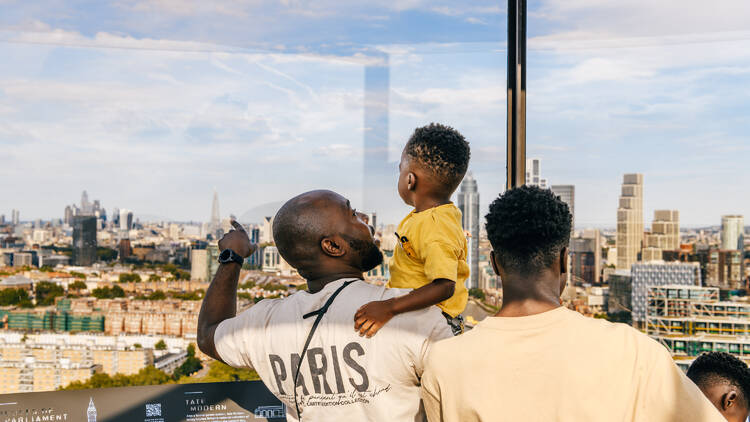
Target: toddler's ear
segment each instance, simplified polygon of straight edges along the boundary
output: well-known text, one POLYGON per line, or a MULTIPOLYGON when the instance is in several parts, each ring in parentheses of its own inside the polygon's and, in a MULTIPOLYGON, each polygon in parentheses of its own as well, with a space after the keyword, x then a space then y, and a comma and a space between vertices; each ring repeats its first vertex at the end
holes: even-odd
POLYGON ((415 173, 410 172, 407 176, 407 189, 413 192, 416 188, 417 181, 417 177, 415 173))

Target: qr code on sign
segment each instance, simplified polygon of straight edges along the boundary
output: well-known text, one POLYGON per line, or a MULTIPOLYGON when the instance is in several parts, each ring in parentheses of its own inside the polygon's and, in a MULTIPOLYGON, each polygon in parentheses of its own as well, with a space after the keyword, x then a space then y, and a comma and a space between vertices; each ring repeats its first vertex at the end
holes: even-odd
POLYGON ((161 411, 161 404, 159 403, 156 403, 152 404, 147 404, 145 405, 146 409, 146 417, 160 417, 162 416, 161 411))

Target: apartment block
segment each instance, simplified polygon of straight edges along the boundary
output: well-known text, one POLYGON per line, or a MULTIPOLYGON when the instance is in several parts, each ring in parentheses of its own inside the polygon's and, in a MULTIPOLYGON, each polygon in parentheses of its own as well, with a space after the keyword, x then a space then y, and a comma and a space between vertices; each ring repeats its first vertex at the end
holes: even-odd
POLYGON ((616 268, 620 270, 630 270, 632 265, 638 261, 638 257, 641 252, 644 231, 643 212, 643 174, 625 174, 623 180, 617 215, 617 235, 616 239, 617 255, 617 259, 616 268))
POLYGON ((746 360, 750 360, 750 303, 725 301, 719 300, 719 289, 714 287, 666 285, 648 288, 648 311, 646 327, 647 334, 664 345, 683 366, 687 366, 690 360, 705 352, 719 351, 729 353, 746 360))

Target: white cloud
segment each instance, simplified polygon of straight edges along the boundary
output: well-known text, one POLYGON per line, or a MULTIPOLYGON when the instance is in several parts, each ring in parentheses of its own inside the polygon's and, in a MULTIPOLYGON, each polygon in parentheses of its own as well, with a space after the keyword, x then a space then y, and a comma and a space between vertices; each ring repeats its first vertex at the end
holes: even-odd
POLYGON ((543 0, 540 7, 531 13, 529 24, 532 28, 536 23, 535 18, 557 23, 563 31, 586 31, 599 34, 603 37, 617 37, 652 36, 747 30, 750 19, 750 3, 745 0, 724 0, 707 4, 701 0, 632 0, 628 1, 612 0, 543 0))

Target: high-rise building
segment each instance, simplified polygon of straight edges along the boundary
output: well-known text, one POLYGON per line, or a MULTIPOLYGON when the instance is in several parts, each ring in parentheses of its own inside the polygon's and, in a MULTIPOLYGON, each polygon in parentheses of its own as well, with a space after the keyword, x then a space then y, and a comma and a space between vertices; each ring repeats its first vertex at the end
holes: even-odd
POLYGON ((210 244, 204 249, 193 249, 191 253, 191 280, 200 281, 211 281, 218 270, 219 265, 218 260, 219 253, 218 246, 215 244, 210 244))
POLYGON ((623 180, 622 188, 617 215, 617 234, 616 238, 617 256, 617 260, 616 269, 629 270, 633 264, 638 261, 638 256, 641 252, 644 229, 643 216, 643 174, 625 174, 623 180))
POLYGON ((119 260, 124 261, 132 255, 132 248, 131 243, 129 239, 121 239, 119 243, 118 248, 119 260))
MULTIPOLYGON (((263 252, 261 247, 257 247, 255 251, 247 260, 248 264, 254 267, 261 267, 263 259, 263 252)), ((251 242, 258 245, 260 244, 260 235, 261 231, 259 227, 253 225, 248 232, 251 242)))
POLYGON ((726 215, 722 217, 721 245, 723 250, 744 250, 744 217, 741 215, 726 215))
POLYGON ((550 188, 555 195, 559 196, 561 200, 567 204, 572 217, 572 229, 575 229, 575 185, 552 185, 550 188))
POLYGON ((86 190, 85 189, 82 193, 81 198, 81 203, 80 208, 82 216, 83 215, 88 215, 92 214, 91 204, 89 201, 88 195, 86 190))
POLYGON ((13 225, 18 225, 20 222, 20 211, 15 209, 13 209, 12 212, 12 217, 11 221, 13 225))
POLYGON ((548 184, 547 179, 542 177, 541 166, 541 160, 537 158, 526 159, 526 170, 525 177, 526 185, 535 186, 545 189, 548 188, 548 184))
POLYGON ((632 316, 633 322, 643 323, 646 319, 646 313, 648 302, 648 291, 649 287, 673 285, 690 286, 701 286, 701 281, 700 268, 699 264, 695 262, 691 263, 673 262, 666 263, 662 262, 651 262, 649 263, 634 263, 631 270, 632 280, 632 316))
POLYGON ((212 209, 210 225, 210 230, 212 234, 216 237, 216 232, 221 229, 220 222, 220 216, 219 205, 218 194, 215 190, 214 193, 212 203, 212 209))
POLYGON ((193 249, 191 252, 191 280, 196 281, 208 281, 208 257, 206 249, 193 249))
POLYGON ((743 288, 744 269, 743 266, 743 250, 726 250, 710 249, 708 252, 708 261, 706 265, 706 285, 711 286, 718 287, 724 290, 738 289, 743 288))
POLYGON ((663 251, 678 251, 680 248, 679 211, 675 210, 656 210, 654 213, 654 219, 650 233, 646 235, 645 246, 643 252, 642 261, 663 260, 663 251))
POLYGON ((615 270, 615 273, 609 275, 608 282, 609 287, 608 308, 608 313, 612 314, 620 312, 632 312, 632 286, 633 282, 631 272, 627 270, 615 270))
POLYGON ((5 224, 6 220, 5 222, 5 216, 4 214, 0 214, 0 224, 5 224))
POLYGON ((133 227, 133 212, 129 210, 125 209, 121 209, 119 215, 119 227, 121 231, 130 231, 133 227))
POLYGON ((470 234, 468 249, 469 254, 468 258, 470 270, 470 276, 467 284, 467 288, 479 288, 479 231, 480 227, 479 202, 480 199, 478 191, 477 183, 470 171, 465 177, 460 187, 458 194, 458 207, 462 214, 463 229, 470 234))
POLYGON ((64 214, 64 218, 63 220, 65 224, 71 225, 74 217, 73 208, 69 205, 65 207, 64 214))
POLYGON ((571 259, 571 273, 575 282, 581 282, 591 284, 599 282, 602 270, 601 259, 601 239, 599 229, 588 229, 579 235, 571 239, 570 245, 571 259))
POLYGON ((263 218, 263 221, 260 227, 260 244, 266 244, 273 243, 273 229, 272 231, 273 225, 274 217, 267 216, 263 218))
POLYGON ((97 225, 96 218, 92 216, 76 216, 73 221, 73 234, 72 257, 72 264, 82 266, 92 266, 97 260, 97 225))

